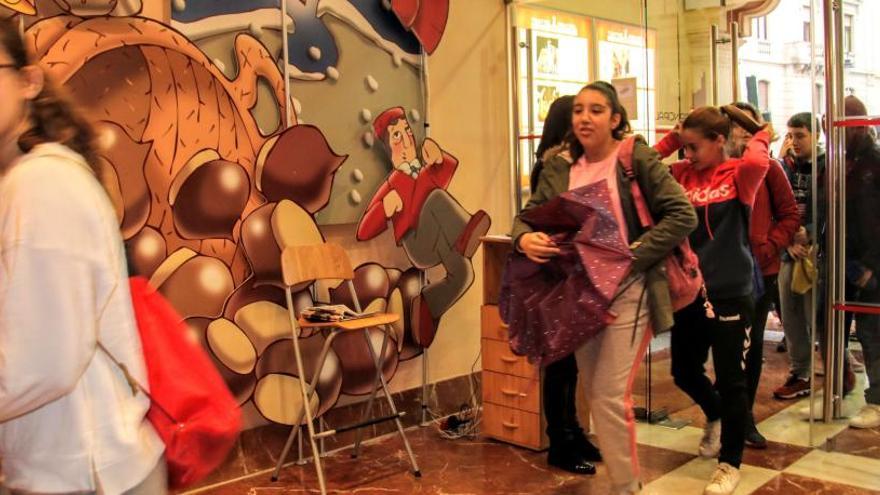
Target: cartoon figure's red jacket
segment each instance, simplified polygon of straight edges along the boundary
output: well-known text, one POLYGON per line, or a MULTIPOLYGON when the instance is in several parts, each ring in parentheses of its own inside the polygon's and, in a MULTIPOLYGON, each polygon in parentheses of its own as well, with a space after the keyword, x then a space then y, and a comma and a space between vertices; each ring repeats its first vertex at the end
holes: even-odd
POLYGON ((369 240, 377 236, 387 229, 387 220, 383 207, 383 200, 390 191, 395 190, 400 195, 403 205, 402 209, 391 216, 394 232, 395 241, 399 244, 406 233, 417 227, 419 216, 426 199, 431 192, 437 189, 446 190, 458 166, 458 160, 443 151, 443 161, 438 164, 434 164, 424 167, 415 179, 395 168, 374 195, 359 223, 356 236, 359 241, 369 240))

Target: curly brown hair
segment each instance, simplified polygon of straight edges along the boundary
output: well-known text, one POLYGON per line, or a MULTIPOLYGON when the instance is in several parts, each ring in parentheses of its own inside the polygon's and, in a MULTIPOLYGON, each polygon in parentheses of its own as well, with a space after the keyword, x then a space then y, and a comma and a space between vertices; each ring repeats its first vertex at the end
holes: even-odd
MULTIPOLYGON (((95 173, 99 173, 96 146, 96 134, 91 124, 80 112, 61 89, 46 76, 41 92, 29 104, 28 118, 32 126, 18 138, 18 145, 23 152, 28 152, 38 144, 52 142, 63 144, 83 156, 95 173)), ((17 24, 7 19, 1 19, 0 24, 0 46, 9 54, 16 69, 20 70, 25 67, 35 65, 26 48, 17 24)))

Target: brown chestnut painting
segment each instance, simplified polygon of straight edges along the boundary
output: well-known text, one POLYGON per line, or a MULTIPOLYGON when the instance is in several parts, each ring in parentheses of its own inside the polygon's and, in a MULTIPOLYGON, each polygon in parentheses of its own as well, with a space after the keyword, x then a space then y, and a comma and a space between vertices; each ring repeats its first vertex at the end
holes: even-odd
MULTIPOLYGON (((446 310, 472 285, 474 240, 487 231, 489 219, 481 212, 469 213, 445 191, 459 162, 424 134, 420 52, 438 45, 445 22, 412 21, 418 12, 393 12, 381 2, 320 1, 287 0, 291 26, 284 37, 278 0, 191 0, 170 2, 155 0, 43 0, 11 2, 0 0, 0 16, 21 18, 30 47, 47 74, 66 89, 95 122, 103 182, 117 214, 132 273, 145 277, 176 308, 185 324, 188 337, 205 349, 241 406, 257 411, 264 421, 292 425, 300 416, 299 380, 316 382, 312 403, 320 415, 335 406, 342 395, 366 396, 374 385, 370 347, 380 353, 383 333, 341 335, 327 346, 327 331, 302 332, 299 337, 308 376, 298 376, 293 358, 292 333, 281 275, 280 254, 285 247, 334 241, 345 246, 356 265, 353 283, 362 309, 401 314, 385 346, 383 375, 391 382, 402 363, 420 355, 431 344, 446 310), (403 122, 414 129, 424 177, 409 176, 415 188, 396 191, 402 204, 392 216, 374 213, 403 166, 386 138, 390 127, 403 122), (440 250, 427 246, 429 229, 440 228, 447 241, 440 250), (326 362, 316 377, 313 370, 325 346, 326 362), (441 227, 426 218, 441 214, 451 215, 441 227), (393 108, 405 108, 393 123, 384 116, 393 108), (445 272, 454 272, 456 287, 450 291, 445 272), (441 266, 440 277, 427 277, 427 270, 441 266), (370 226, 369 239, 361 235, 365 221, 370 226), (310 30, 295 30, 296 23, 309 23, 310 30), (285 41, 289 49, 289 60, 281 60, 285 41)), ((293 287, 294 312, 318 303, 355 305, 345 285, 331 281, 293 287)))

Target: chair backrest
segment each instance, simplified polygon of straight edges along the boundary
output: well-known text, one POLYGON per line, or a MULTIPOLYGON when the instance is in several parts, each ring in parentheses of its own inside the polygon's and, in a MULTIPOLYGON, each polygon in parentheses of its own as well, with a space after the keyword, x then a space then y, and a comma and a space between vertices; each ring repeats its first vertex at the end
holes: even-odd
POLYGON ((325 279, 337 279, 350 280, 354 279, 354 273, 349 259, 346 252, 339 244, 331 243, 286 247, 283 251, 281 257, 282 276, 284 284, 289 287, 304 282, 325 279))

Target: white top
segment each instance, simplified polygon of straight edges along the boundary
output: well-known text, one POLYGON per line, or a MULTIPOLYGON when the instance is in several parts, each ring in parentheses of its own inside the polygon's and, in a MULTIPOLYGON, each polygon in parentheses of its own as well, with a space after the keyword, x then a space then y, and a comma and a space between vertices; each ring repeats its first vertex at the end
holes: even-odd
POLYGON ((145 367, 130 298, 123 245, 115 212, 101 186, 78 154, 59 144, 42 144, 17 161, 0 180, 0 455, 7 488, 39 492, 99 491, 107 495, 119 494, 142 482, 157 463, 163 451, 163 443, 145 417, 150 401, 141 394, 134 397, 119 369, 103 353, 95 351, 98 338, 141 384, 147 384, 145 367))

